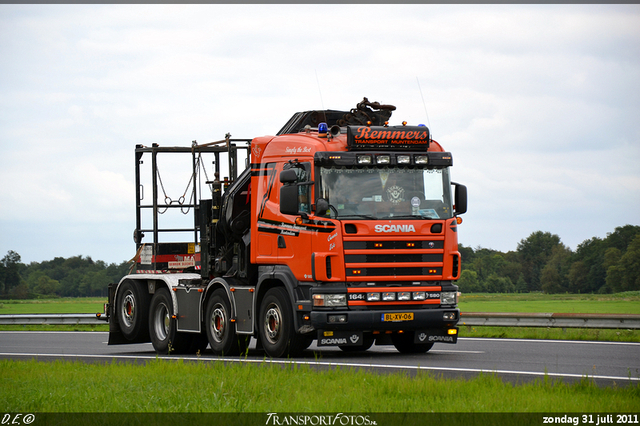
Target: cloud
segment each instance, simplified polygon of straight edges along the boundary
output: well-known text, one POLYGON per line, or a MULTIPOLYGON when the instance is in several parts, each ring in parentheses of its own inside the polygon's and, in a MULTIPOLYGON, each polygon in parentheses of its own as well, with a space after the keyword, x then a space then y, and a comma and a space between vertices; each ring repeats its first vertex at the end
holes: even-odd
MULTIPOLYGON (((0 5, 0 180, 9 183, 0 187, 0 251, 16 250, 27 260, 43 260, 58 255, 84 254, 114 262, 130 256, 134 211, 133 150, 136 144, 186 145, 222 139, 227 132, 240 139, 276 133, 294 112, 316 108, 351 109, 363 97, 397 106, 391 121, 429 124, 435 139, 454 154, 453 179, 469 186, 470 204, 460 234, 462 244, 512 250, 520 239, 539 229, 556 233, 570 246, 628 223, 638 224, 640 201, 640 132, 634 124, 640 114, 640 38, 639 5, 0 5)), ((172 193, 182 191, 183 178, 177 175, 172 193)))

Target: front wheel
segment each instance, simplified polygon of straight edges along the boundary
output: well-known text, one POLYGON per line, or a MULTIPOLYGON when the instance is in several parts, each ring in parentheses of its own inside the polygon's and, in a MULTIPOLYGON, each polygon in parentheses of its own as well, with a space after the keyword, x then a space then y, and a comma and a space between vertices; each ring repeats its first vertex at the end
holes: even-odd
POLYGON ((173 311, 173 303, 168 288, 161 288, 157 290, 152 298, 149 313, 149 332, 153 346, 157 353, 163 354, 180 353, 189 353, 192 349, 193 338, 198 336, 185 333, 177 332, 177 325, 173 311))
POLYGON ((276 287, 269 290, 262 301, 261 306, 259 320, 259 327, 260 337, 264 350, 270 357, 275 358, 286 356, 295 356, 300 354, 308 345, 304 346, 309 340, 295 333, 293 318, 293 310, 287 293, 285 289, 281 287, 276 287))
POLYGON ((207 303, 205 322, 205 328, 210 346, 214 354, 222 356, 225 355, 231 356, 246 352, 248 345, 249 336, 236 334, 231 318, 230 304, 226 292, 222 289, 216 289, 207 303))

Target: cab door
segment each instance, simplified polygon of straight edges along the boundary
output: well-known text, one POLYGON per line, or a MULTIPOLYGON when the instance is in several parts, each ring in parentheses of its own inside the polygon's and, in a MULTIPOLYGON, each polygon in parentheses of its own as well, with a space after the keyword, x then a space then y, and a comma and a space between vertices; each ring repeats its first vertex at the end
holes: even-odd
POLYGON ((316 231, 304 221, 296 220, 311 213, 311 204, 313 187, 311 162, 295 162, 282 163, 279 182, 280 186, 278 201, 280 205, 280 231, 277 237, 277 263, 288 265, 298 280, 303 281, 312 279, 312 265, 310 260, 311 256, 312 236, 316 231))

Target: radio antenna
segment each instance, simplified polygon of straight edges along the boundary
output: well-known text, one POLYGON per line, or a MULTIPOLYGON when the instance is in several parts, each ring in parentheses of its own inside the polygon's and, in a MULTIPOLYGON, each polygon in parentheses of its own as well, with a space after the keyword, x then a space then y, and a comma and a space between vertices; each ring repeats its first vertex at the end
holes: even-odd
POLYGON ((318 69, 314 69, 317 83, 319 94, 321 102, 321 106, 325 117, 325 122, 327 121, 325 109, 322 95, 321 91, 321 87, 319 81, 317 70, 318 69))
POLYGON ((416 77, 417 82, 422 100, 423 105, 425 112, 429 129, 431 128, 430 122, 426 106, 420 84, 419 79, 420 78, 416 77))

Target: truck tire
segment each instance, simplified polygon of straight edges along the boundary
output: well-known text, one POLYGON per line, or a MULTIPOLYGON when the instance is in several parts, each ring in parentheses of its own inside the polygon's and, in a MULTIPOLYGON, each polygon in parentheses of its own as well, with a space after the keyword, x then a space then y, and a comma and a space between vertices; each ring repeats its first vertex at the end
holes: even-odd
POLYGON ((393 344, 399 352, 404 353, 424 353, 429 351, 433 347, 434 343, 426 343, 422 344, 414 343, 414 336, 412 332, 407 334, 395 334, 391 336, 393 344))
POLYGON ((140 286, 131 281, 126 281, 120 286, 116 303, 116 314, 120 329, 124 337, 130 341, 148 341, 148 315, 150 295, 140 286))
POLYGON ((265 351, 270 357, 275 358, 299 355, 308 345, 304 346, 307 340, 302 336, 295 333, 293 318, 293 310, 287 293, 285 289, 281 287, 275 287, 267 291, 261 303, 260 315, 258 319, 258 324, 261 342, 265 351))
POLYGON ((192 345, 194 337, 200 337, 195 334, 176 332, 177 325, 176 321, 173 317, 173 303, 168 288, 159 288, 155 293, 151 300, 149 312, 149 332, 152 344, 157 353, 162 354, 170 354, 174 353, 179 354, 187 353, 194 348, 192 345))
POLYGON ((236 334, 234 325, 231 321, 231 313, 230 304, 225 290, 220 288, 214 291, 207 303, 204 325, 209 343, 214 354, 221 356, 233 356, 246 352, 248 346, 249 336, 236 334))

